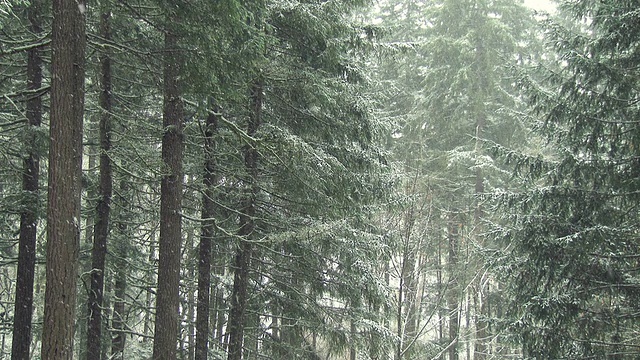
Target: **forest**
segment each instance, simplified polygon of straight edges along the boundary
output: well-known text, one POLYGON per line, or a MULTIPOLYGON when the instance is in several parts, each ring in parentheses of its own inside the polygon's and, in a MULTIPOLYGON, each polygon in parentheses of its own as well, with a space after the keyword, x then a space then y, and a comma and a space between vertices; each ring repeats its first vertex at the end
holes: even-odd
POLYGON ((548 0, 544 9, 531 0, 95 0, 0 0, 0 359, 91 360, 151 359, 156 360, 349 360, 640 359, 640 0, 548 0))

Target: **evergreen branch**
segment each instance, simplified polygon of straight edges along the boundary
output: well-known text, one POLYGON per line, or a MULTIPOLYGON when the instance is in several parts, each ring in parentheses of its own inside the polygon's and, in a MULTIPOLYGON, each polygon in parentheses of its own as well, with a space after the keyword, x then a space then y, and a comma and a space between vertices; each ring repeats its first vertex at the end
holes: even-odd
POLYGON ((216 218, 201 218, 193 217, 188 215, 181 211, 180 215, 184 218, 191 221, 198 222, 209 222, 207 221, 213 222, 214 227, 221 232, 226 236, 237 239, 241 241, 257 244, 269 242, 268 241, 266 236, 260 239, 249 239, 243 236, 233 233, 232 233, 221 227, 217 223, 216 218))
MULTIPOLYGON (((252 146, 256 145, 260 140, 249 135, 245 131, 240 128, 234 123, 224 117, 222 113, 213 111, 213 110, 207 108, 206 110, 207 114, 217 116, 219 120, 230 128, 233 133, 237 135, 248 145, 252 146)), ((199 108, 198 104, 193 101, 188 100, 184 98, 181 98, 182 101, 187 104, 196 108, 199 108)))
POLYGON ((2 95, 2 98, 6 98, 7 100, 11 101, 10 98, 28 97, 25 99, 20 101, 25 101, 33 98, 26 96, 31 95, 35 97, 44 95, 46 93, 50 90, 50 85, 46 85, 38 89, 26 90, 6 94, 2 95))
POLYGON ((119 333, 129 335, 133 335, 138 336, 144 338, 153 340, 154 336, 153 335, 149 335, 135 331, 127 329, 117 329, 109 327, 108 332, 113 333, 119 333))
POLYGON ((32 44, 21 46, 15 47, 5 51, 0 51, 0 58, 3 57, 19 53, 30 50, 39 48, 44 47, 49 45, 51 41, 50 39, 45 39, 38 42, 32 44))
POLYGON ((21 119, 13 121, 5 122, 7 123, 2 123, 0 124, 0 128, 13 126, 16 125, 20 124, 24 124, 27 120, 23 118, 21 118, 21 119))
POLYGON ((154 54, 149 51, 141 51, 138 49, 118 43, 112 40, 106 39, 95 34, 88 34, 88 44, 98 49, 102 49, 109 48, 134 54, 141 56, 150 56, 154 54), (97 40, 91 40, 95 38, 97 40))
POLYGON ((118 2, 126 8, 130 10, 137 18, 162 33, 164 33, 164 28, 155 24, 155 23, 148 19, 144 16, 136 9, 124 0, 118 0, 118 2))
POLYGON ((616 342, 617 343, 597 340, 577 339, 573 339, 574 341, 584 343, 600 345, 606 346, 619 347, 617 346, 624 347, 628 347, 633 348, 640 349, 640 345, 632 344, 628 344, 616 342))

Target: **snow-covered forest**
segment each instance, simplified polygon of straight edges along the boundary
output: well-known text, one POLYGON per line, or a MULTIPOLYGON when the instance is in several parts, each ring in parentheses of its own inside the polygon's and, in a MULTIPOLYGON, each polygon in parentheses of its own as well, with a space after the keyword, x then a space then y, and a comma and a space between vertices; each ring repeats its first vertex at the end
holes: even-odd
POLYGON ((363 360, 640 359, 640 0, 186 0, 0 0, 0 359, 93 360, 151 359, 156 360, 363 360))

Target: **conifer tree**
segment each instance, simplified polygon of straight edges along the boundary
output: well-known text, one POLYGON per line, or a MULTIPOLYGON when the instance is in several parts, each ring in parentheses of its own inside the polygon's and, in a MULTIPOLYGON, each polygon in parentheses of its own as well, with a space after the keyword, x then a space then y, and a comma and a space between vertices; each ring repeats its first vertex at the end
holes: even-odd
POLYGON ((483 248, 482 225, 486 217, 482 205, 483 194, 506 181, 503 171, 485 149, 485 143, 511 144, 526 135, 525 129, 514 119, 522 105, 513 86, 515 74, 506 59, 513 59, 514 63, 529 56, 526 47, 533 43, 533 15, 519 1, 443 0, 434 2, 408 1, 382 7, 378 15, 383 24, 394 24, 387 46, 393 59, 388 67, 382 62, 379 74, 384 85, 381 89, 388 103, 382 114, 394 120, 396 125, 389 139, 403 184, 399 190, 403 195, 390 210, 392 218, 397 219, 387 231, 402 242, 393 248, 401 259, 411 260, 408 251, 426 248, 422 264, 416 264, 418 271, 407 262, 408 271, 393 274, 399 281, 398 293, 414 292, 412 283, 427 283, 421 289, 429 289, 439 295, 415 299, 416 304, 429 303, 423 309, 428 312, 417 318, 441 318, 423 326, 423 334, 431 330, 445 337, 431 342, 426 337, 414 332, 414 306, 409 302, 399 303, 397 330, 403 349, 396 351, 396 357, 412 357, 411 351, 424 351, 431 347, 434 356, 448 352, 450 358, 463 355, 462 348, 476 347, 474 358, 481 358, 491 351, 483 345, 489 334, 483 331, 487 328, 489 293, 482 258, 474 255, 474 251, 483 248), (464 311, 468 292, 473 294, 475 309, 464 311), (474 316, 473 321, 462 321, 462 314, 474 316), (442 256, 443 244, 447 244, 448 256, 442 256), (415 229, 406 240, 407 229, 415 229), (435 270, 426 264, 434 264, 435 270))
POLYGON ((494 229, 510 247, 496 259, 496 265, 506 277, 512 297, 509 328, 517 335, 525 358, 608 358, 617 359, 637 357, 638 342, 634 334, 638 331, 637 257, 637 212, 638 106, 637 56, 639 47, 638 2, 581 0, 561 2, 560 10, 563 20, 548 20, 545 26, 547 43, 552 45, 550 58, 562 60, 554 64, 540 63, 539 72, 531 72, 521 78, 521 84, 527 91, 534 113, 538 116, 537 131, 550 143, 550 148, 527 154, 507 152, 506 157, 514 165, 515 173, 526 187, 523 192, 504 192, 499 198, 504 210, 504 224, 494 229))

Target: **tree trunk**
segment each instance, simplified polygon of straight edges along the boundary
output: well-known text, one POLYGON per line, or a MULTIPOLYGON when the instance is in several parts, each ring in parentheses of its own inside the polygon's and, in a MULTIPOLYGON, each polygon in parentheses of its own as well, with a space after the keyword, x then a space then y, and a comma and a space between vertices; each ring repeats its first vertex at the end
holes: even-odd
POLYGON ((204 152, 205 160, 204 164, 202 206, 202 222, 201 235, 199 247, 197 315, 196 322, 196 345, 195 360, 207 360, 208 352, 210 301, 211 277, 211 244, 215 229, 215 224, 213 219, 215 212, 213 198, 213 187, 215 184, 215 141, 214 137, 217 132, 218 122, 217 116, 213 113, 207 115, 204 138, 204 152))
MULTIPOLYGON (((473 288, 477 294, 474 295, 475 313, 475 321, 476 331, 475 335, 474 360, 483 360, 487 358, 488 350, 487 337, 488 339, 488 324, 486 320, 488 305, 488 297, 485 297, 484 280, 481 276, 477 278, 475 286, 473 288)), ((484 175, 480 166, 476 166, 475 183, 474 189, 476 197, 476 202, 474 212, 474 236, 475 240, 478 244, 482 244, 481 234, 482 230, 482 220, 484 216, 484 212, 480 197, 485 192, 484 181, 484 175)), ((486 120, 483 112, 479 111, 476 123, 476 143, 475 150, 477 154, 476 156, 480 157, 482 149, 480 140, 483 135, 486 120)), ((483 265, 481 260, 477 266, 477 270, 480 271, 483 265)))
POLYGON ((459 356, 458 354, 459 320, 459 295, 458 272, 458 246, 459 236, 457 214, 452 212, 449 219, 449 255, 448 260, 449 270, 449 293, 447 297, 449 316, 449 340, 451 344, 449 348, 449 360, 458 360, 459 356))
POLYGON ((126 179, 122 179, 119 186, 120 197, 118 197, 120 204, 117 208, 121 209, 122 212, 119 217, 117 227, 118 233, 115 239, 114 253, 115 257, 114 263, 116 268, 116 277, 114 287, 114 299, 112 321, 113 335, 111 345, 111 360, 125 360, 124 353, 126 339, 126 335, 123 331, 126 329, 125 308, 125 300, 127 285, 127 265, 129 233, 126 219, 128 218, 129 212, 128 197, 129 187, 126 179))
POLYGON ((412 234, 415 223, 415 213, 414 205, 411 205, 404 217, 403 252, 400 273, 400 280, 398 294, 397 325, 398 344, 396 349, 395 360, 401 360, 406 349, 404 347, 406 343, 410 343, 410 339, 415 333, 415 299, 416 295, 415 276, 415 253, 412 242, 412 234))
MULTIPOLYGON (((147 311, 144 311, 144 319, 143 330, 145 335, 149 335, 152 334, 152 327, 154 323, 153 319, 153 315, 151 310, 154 306, 154 301, 155 301, 153 289, 149 286, 146 290, 146 294, 145 301, 147 311)), ((156 263, 156 247, 154 246, 156 242, 156 231, 151 231, 149 244, 150 243, 148 260, 148 264, 152 264, 156 263)), ((146 284, 154 284, 157 279, 155 272, 148 272, 146 278, 146 284)), ((145 336, 142 341, 147 342, 149 338, 145 336)))
POLYGON ((476 329, 474 352, 474 359, 482 360, 487 358, 488 353, 486 343, 488 335, 487 322, 483 318, 487 313, 487 300, 483 295, 481 279, 480 281, 479 279, 474 296, 474 307, 475 315, 474 317, 476 329))
MULTIPOLYGON (((28 360, 32 336, 31 329, 33 310, 33 291, 35 272, 37 230, 38 218, 37 213, 40 199, 39 192, 39 175, 40 171, 39 162, 40 157, 36 147, 36 129, 41 126, 42 114, 42 104, 41 95, 36 94, 27 100, 27 109, 26 113, 30 135, 26 144, 28 151, 27 157, 23 160, 22 185, 26 197, 24 201, 20 219, 18 264, 16 279, 12 349, 11 360, 28 360)), ((37 48, 28 50, 27 71, 27 90, 33 91, 39 89, 42 83, 42 65, 41 50, 37 48)), ((28 10, 28 15, 31 31, 38 36, 42 33, 40 10, 41 2, 37 0, 33 0, 28 10)))
POLYGON ((85 5, 82 0, 53 0, 52 46, 52 61, 49 168, 48 188, 46 282, 42 350, 42 359, 48 360, 61 359, 71 359, 73 355, 73 340, 75 319, 77 266, 80 232, 80 206, 82 167, 82 139, 84 100, 84 62, 85 34, 84 19, 85 5))
MULTIPOLYGON (((197 287, 187 285, 186 288, 186 303, 181 307, 186 310, 184 311, 185 315, 184 319, 186 326, 184 339, 187 345, 182 347, 182 353, 181 358, 184 358, 184 353, 186 349, 186 360, 195 360, 195 331, 196 309, 197 305, 196 300, 196 293, 197 287)), ((190 253, 194 248, 195 228, 190 226, 186 237, 185 252, 190 253)), ((196 262, 190 261, 186 264, 187 270, 187 275, 186 275, 190 282, 195 281, 196 277, 196 270, 198 258, 196 262)))
POLYGON ((350 320, 350 332, 351 342, 349 352, 349 360, 356 360, 357 354, 356 339, 357 333, 357 329, 355 319, 353 319, 353 314, 350 320))
MULTIPOLYGON (((242 355, 244 332, 244 326, 247 303, 247 296, 250 259, 252 254, 252 244, 248 241, 241 241, 237 250, 234 263, 234 282, 231 297, 231 306, 228 325, 228 334, 229 338, 228 353, 228 360, 242 360, 242 355)), ((247 220, 249 214, 245 213, 241 215, 244 222, 251 222, 254 220, 247 220)), ((253 228, 253 225, 244 225, 241 229, 249 230, 249 227, 253 228)))
MULTIPOLYGON (((225 298, 224 291, 220 288, 222 281, 216 281, 215 294, 215 335, 218 340, 218 345, 220 349, 225 349, 226 340, 226 336, 224 332, 224 327, 226 323, 228 310, 228 303, 225 298)), ((218 275, 224 276, 226 271, 226 267, 225 262, 220 259, 219 273, 218 275)), ((217 248, 220 249, 219 245, 217 248)))
POLYGON ((182 235, 181 216, 182 186, 183 118, 184 113, 179 82, 181 58, 177 47, 178 43, 177 35, 168 30, 165 34, 164 74, 164 103, 163 124, 164 132, 162 140, 162 157, 167 172, 162 178, 161 187, 160 231, 158 269, 158 287, 156 301, 156 317, 154 334, 153 359, 160 360, 176 360, 176 347, 178 338, 179 308, 180 299, 179 292, 182 235))
MULTIPOLYGON (((240 215, 240 227, 239 234, 241 239, 237 249, 234 264, 234 282, 231 297, 231 306, 228 327, 229 340, 228 353, 228 360, 242 360, 245 315, 247 304, 247 293, 249 278, 249 269, 253 248, 250 239, 255 229, 256 198, 258 190, 257 180, 258 174, 258 152, 255 144, 245 145, 244 152, 245 167, 248 174, 246 196, 240 215)), ((262 85, 259 80, 251 87, 251 110, 247 128, 247 135, 253 137, 256 133, 261 121, 262 105, 262 85)))
POLYGON ((123 331, 126 329, 125 314, 125 297, 127 284, 126 279, 126 274, 123 269, 118 268, 114 288, 114 298, 112 322, 113 334, 111 345, 111 355, 110 359, 115 360, 120 359, 124 360, 124 352, 126 339, 126 335, 123 331))
POLYGON ((444 329, 445 315, 443 312, 443 307, 441 302, 444 296, 443 271, 441 237, 438 237, 437 243, 436 276, 437 286, 437 290, 438 307, 437 311, 438 321, 438 337, 437 337, 439 344, 444 338, 444 329))
MULTIPOLYGON (((101 75, 101 89, 99 104, 102 112, 99 125, 100 153, 99 167, 100 171, 99 198, 96 207, 96 220, 94 228, 94 236, 92 252, 92 268, 90 274, 91 282, 88 297, 87 344, 87 359, 101 359, 102 329, 102 313, 104 294, 104 278, 110 215, 110 207, 112 195, 112 168, 109 153, 111 149, 111 62, 109 54, 104 52, 100 55, 101 75)), ((100 34, 105 41, 109 41, 111 37, 110 24, 110 11, 105 11, 101 14, 100 27, 100 34)))

